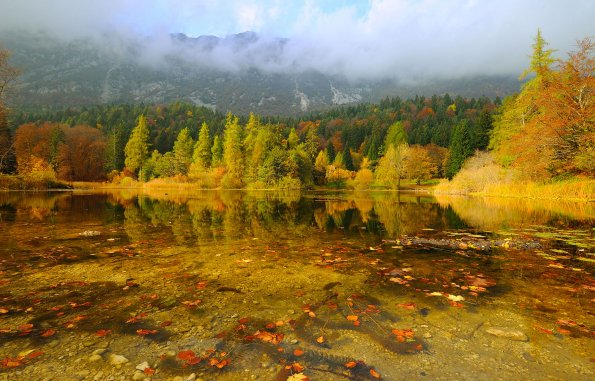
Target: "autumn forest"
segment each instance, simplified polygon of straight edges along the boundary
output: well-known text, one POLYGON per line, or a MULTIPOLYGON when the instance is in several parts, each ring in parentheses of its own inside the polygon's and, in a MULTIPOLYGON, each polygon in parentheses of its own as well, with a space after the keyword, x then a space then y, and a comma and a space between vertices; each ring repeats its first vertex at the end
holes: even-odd
MULTIPOLYGON (((17 111, 9 115, 5 109, 2 114, 2 171, 50 181, 110 181, 123 185, 156 180, 173 182, 192 183, 201 188, 257 188, 296 189, 316 186, 345 187, 359 189, 380 188, 397 189, 404 178, 419 184, 440 178, 454 179, 467 160, 475 169, 464 169, 474 190, 482 186, 482 172, 488 171, 492 182, 546 181, 593 176, 595 140, 593 124, 593 43, 588 39, 579 42, 577 49, 562 61, 554 60, 547 43, 539 32, 535 39, 530 67, 520 77, 524 80, 520 92, 503 100, 483 98, 471 99, 446 95, 408 99, 388 98, 377 104, 365 104, 336 108, 299 117, 262 117, 252 114, 240 117, 181 102, 167 105, 119 105, 49 110, 17 111)), ((3 67, 9 68, 5 57, 3 67)))

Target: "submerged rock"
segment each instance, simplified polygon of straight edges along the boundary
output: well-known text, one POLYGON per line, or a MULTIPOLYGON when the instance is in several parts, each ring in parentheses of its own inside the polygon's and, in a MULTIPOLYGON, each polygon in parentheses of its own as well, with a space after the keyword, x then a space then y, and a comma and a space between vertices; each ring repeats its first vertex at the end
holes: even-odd
POLYGON ((78 234, 81 236, 86 237, 93 237, 101 235, 101 232, 98 231, 88 230, 78 234))
POLYGON ((129 360, 125 357, 121 355, 114 354, 110 354, 108 358, 110 364, 115 366, 124 364, 129 362, 129 360))
POLYGON ((501 338, 506 338, 513 341, 522 341, 524 342, 529 341, 527 335, 520 331, 515 329, 502 327, 491 327, 485 330, 487 333, 501 338))

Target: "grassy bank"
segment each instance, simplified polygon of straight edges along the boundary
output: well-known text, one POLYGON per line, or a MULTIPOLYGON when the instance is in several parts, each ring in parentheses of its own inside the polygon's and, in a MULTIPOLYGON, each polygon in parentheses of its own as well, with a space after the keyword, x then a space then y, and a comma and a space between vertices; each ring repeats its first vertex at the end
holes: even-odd
POLYGON ((497 183, 486 183, 488 184, 462 182, 456 178, 452 181, 444 180, 434 188, 434 193, 438 194, 465 195, 473 195, 495 197, 520 198, 539 199, 591 201, 595 201, 595 179, 577 178, 561 181, 543 183, 512 181, 497 183))
POLYGON ((68 183, 56 180, 54 177, 36 173, 29 175, 14 175, 0 174, 0 190, 32 190, 36 191, 62 189, 72 189, 72 186, 68 183))

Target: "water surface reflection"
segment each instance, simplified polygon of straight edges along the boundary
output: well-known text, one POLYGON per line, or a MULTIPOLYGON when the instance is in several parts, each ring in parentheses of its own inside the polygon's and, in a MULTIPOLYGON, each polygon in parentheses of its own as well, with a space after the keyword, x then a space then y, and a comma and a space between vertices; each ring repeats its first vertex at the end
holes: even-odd
POLYGON ((142 193, 133 191, 96 193, 0 193, 0 371, 13 378, 70 379, 169 379, 194 373, 205 379, 299 379, 303 374, 315 379, 373 379, 378 372, 386 379, 418 378, 447 379, 495 378, 510 379, 592 379, 591 359, 593 312, 594 213, 592 204, 540 203, 498 199, 440 198, 392 192, 376 193, 197 192, 192 194, 142 193))

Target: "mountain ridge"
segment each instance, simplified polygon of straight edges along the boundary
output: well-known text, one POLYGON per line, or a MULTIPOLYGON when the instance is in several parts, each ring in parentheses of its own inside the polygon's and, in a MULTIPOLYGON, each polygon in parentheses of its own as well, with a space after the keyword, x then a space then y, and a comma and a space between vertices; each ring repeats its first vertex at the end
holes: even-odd
POLYGON ((326 109, 337 105, 376 102, 386 97, 443 94, 447 93, 469 97, 502 97, 518 90, 518 81, 512 76, 478 76, 454 79, 438 79, 408 84, 388 78, 351 80, 344 75, 328 74, 312 69, 299 69, 297 62, 283 55, 284 48, 291 40, 283 38, 265 38, 249 31, 224 37, 210 36, 190 37, 182 33, 172 34, 161 40, 153 38, 135 39, 116 38, 112 36, 65 41, 42 34, 13 32, 0 33, 0 42, 13 53, 12 64, 22 69, 20 90, 14 97, 14 105, 18 108, 46 106, 85 106, 97 104, 130 103, 167 103, 177 101, 185 101, 223 111, 246 114, 252 111, 264 115, 293 115, 326 109))

